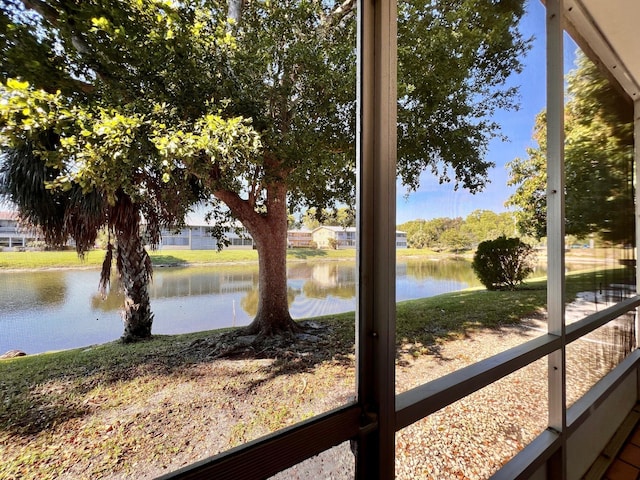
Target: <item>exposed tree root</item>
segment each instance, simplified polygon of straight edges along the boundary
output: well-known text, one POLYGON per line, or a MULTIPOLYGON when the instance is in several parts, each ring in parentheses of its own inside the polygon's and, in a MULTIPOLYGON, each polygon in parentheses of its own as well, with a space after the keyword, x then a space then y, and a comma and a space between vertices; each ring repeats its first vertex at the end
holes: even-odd
POLYGON ((336 343, 332 329, 314 322, 303 322, 297 325, 296 332, 287 331, 276 335, 250 334, 242 328, 229 332, 218 334, 206 340, 199 340, 189 345, 188 350, 200 350, 208 359, 217 359, 268 358, 307 365, 332 358, 336 343))
POLYGON ((245 335, 257 335, 264 338, 284 336, 304 332, 304 328, 294 321, 289 315, 283 316, 276 321, 270 318, 264 318, 260 315, 257 315, 250 325, 242 329, 245 335))

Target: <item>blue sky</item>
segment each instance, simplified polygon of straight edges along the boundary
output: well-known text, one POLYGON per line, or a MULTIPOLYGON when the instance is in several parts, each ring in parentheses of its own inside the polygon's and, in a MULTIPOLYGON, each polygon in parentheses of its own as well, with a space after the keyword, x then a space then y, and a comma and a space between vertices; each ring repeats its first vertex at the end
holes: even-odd
MULTIPOLYGON (((484 209, 499 212, 507 211, 504 203, 514 190, 507 186, 508 174, 505 164, 517 157, 525 157, 527 147, 534 146, 532 135, 536 115, 545 107, 546 100, 545 17, 545 9, 539 0, 527 0, 527 15, 523 18, 520 28, 525 38, 534 37, 532 48, 523 61, 525 67, 522 74, 511 77, 512 85, 520 85, 520 97, 521 109, 515 112, 499 112, 495 119, 502 127, 502 132, 508 137, 509 143, 495 140, 490 144, 487 159, 495 163, 496 167, 490 170, 489 176, 491 183, 480 193, 473 195, 463 190, 454 191, 452 184, 439 185, 437 179, 429 173, 422 174, 420 189, 405 198, 406 189, 398 183, 397 208, 397 224, 419 218, 428 219, 440 217, 465 217, 475 209, 484 209)), ((564 50, 565 56, 565 71, 572 69, 577 45, 565 34, 564 50)))

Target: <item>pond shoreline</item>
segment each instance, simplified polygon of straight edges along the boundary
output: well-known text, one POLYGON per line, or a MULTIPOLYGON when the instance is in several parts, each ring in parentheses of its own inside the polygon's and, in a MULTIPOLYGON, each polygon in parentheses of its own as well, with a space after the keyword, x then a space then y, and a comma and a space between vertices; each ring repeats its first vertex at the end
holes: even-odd
MULTIPOLYGON (((101 297, 98 291, 99 269, 88 267, 0 270, 0 307, 5 313, 0 323, 6 334, 0 341, 0 350, 18 349, 29 353, 78 347, 116 339, 122 334, 121 310, 123 298, 118 287, 117 275, 113 276, 113 284, 106 297, 101 297)), ((259 273, 257 262, 198 263, 177 265, 155 266, 153 279, 148 288, 154 314, 154 332, 162 334, 182 333, 228 327, 248 325, 255 314, 257 306, 259 273)), ((309 261, 296 259, 288 262, 289 307, 292 317, 298 319, 335 314, 356 309, 356 261, 351 258, 314 258, 309 261)), ((452 261, 406 258, 397 262, 397 301, 427 297, 475 286, 477 280, 467 260, 452 261)))
MULTIPOLYGON (((181 268, 202 266, 207 267, 222 265, 258 265, 258 259, 243 260, 227 259, 222 259, 215 261, 191 261, 187 260, 179 262, 154 262, 154 254, 150 254, 153 268, 170 268, 174 267, 181 268)), ((0 272, 18 272, 69 270, 88 270, 101 268, 101 263, 79 264, 54 265, 50 266, 45 264, 38 266, 5 266, 1 264, 3 252, 0 252, 0 272)), ((464 255, 445 253, 427 253, 398 251, 396 259, 417 259, 434 261, 445 260, 472 260, 472 255, 468 254, 464 255)), ((335 255, 334 251, 325 251, 320 252, 332 252, 331 256, 317 255, 302 255, 298 256, 294 253, 287 255, 287 263, 316 262, 329 262, 356 261, 355 255, 335 255)), ((181 251, 156 251, 164 254, 173 255, 181 251)), ((336 252, 346 252, 340 250, 336 252)), ((24 254, 29 252, 19 252, 24 254)))

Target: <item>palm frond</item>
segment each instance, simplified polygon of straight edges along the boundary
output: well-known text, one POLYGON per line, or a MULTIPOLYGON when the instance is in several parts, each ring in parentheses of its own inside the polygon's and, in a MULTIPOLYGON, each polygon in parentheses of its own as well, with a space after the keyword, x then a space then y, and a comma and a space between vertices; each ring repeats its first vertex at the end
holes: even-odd
POLYGON ((55 169, 47 166, 44 160, 39 155, 34 145, 29 141, 19 147, 2 150, 2 164, 0 168, 0 194, 7 200, 15 205, 23 222, 30 224, 41 229, 47 244, 55 246, 63 245, 66 241, 65 222, 66 198, 65 193, 48 189, 45 184, 53 179, 60 173, 55 169))
POLYGON ((107 220, 105 207, 106 203, 101 195, 96 190, 84 193, 79 186, 74 186, 69 193, 68 204, 65 217, 65 230, 74 240, 76 244, 76 250, 80 256, 92 248, 101 229, 105 225, 107 220))
POLYGON ((107 251, 102 265, 100 277, 99 287, 100 295, 105 299, 110 285, 111 273, 113 254, 113 246, 110 241, 107 246, 107 251))

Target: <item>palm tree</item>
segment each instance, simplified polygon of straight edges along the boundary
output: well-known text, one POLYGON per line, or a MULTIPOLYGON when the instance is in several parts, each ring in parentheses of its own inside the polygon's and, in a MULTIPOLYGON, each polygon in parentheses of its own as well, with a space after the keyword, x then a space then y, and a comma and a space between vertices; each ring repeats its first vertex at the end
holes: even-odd
MULTIPOLYGON (((124 294, 123 316, 124 330, 122 337, 123 342, 129 342, 150 337, 153 318, 148 291, 148 287, 152 274, 152 266, 150 258, 144 246, 140 230, 141 217, 138 205, 131 201, 130 197, 120 191, 115 204, 107 209, 106 221, 109 231, 115 236, 116 244, 116 265, 120 278, 120 284, 124 294)), ((114 246, 109 241, 100 279, 101 289, 106 290, 109 281, 114 246)), ((159 229, 157 225, 147 225, 152 229, 159 229)), ((156 235, 156 244, 160 235, 156 235)))
MULTIPOLYGON (((124 330, 121 338, 124 343, 150 338, 153 319, 148 290, 148 286, 152 276, 152 265, 141 234, 141 222, 144 215, 146 230, 146 238, 153 247, 159 243, 161 227, 182 223, 189 202, 176 201, 162 182, 155 179, 152 171, 146 171, 145 185, 149 187, 149 196, 141 203, 134 202, 124 191, 118 190, 114 204, 109 204, 102 193, 96 189, 85 192, 76 184, 66 191, 47 188, 47 182, 51 182, 60 172, 47 165, 32 142, 27 141, 18 148, 6 149, 1 152, 2 164, 0 168, 0 195, 15 205, 22 220, 42 230, 46 243, 51 246, 63 246, 70 237, 74 240, 77 252, 81 257, 94 246, 98 233, 105 227, 116 244, 109 241, 100 277, 99 287, 104 292, 109 287, 113 255, 116 259, 116 267, 124 295, 123 316, 124 330)), ((197 182, 187 179, 187 188, 180 189, 181 195, 187 195, 195 201, 199 198, 201 190, 197 182)), ((44 145, 53 150, 56 146, 57 136, 49 133, 38 139, 38 145, 44 145)))

